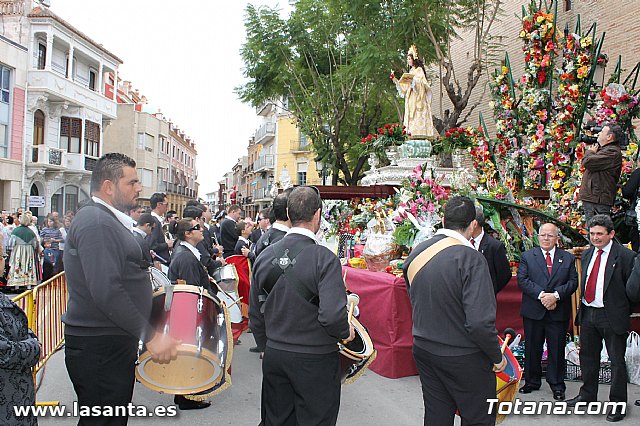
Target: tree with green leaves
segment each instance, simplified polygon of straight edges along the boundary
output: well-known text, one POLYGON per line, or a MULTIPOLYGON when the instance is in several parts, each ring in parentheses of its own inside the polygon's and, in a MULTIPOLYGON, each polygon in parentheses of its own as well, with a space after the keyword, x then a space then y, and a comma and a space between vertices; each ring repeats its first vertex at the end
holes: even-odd
MULTIPOLYGON (((402 122, 402 102, 389 78, 390 70, 401 70, 406 68, 406 49, 412 44, 418 45, 425 64, 446 60, 448 41, 456 35, 454 28, 456 20, 464 24, 472 21, 460 18, 482 10, 476 3, 491 3, 486 1, 390 0, 354 0, 347 2, 339 0, 299 0, 289 18, 283 19, 275 8, 247 6, 245 22, 247 40, 241 50, 248 82, 236 90, 241 100, 256 106, 268 101, 287 100, 279 103, 294 116, 302 130, 310 136, 317 156, 332 167, 333 184, 357 185, 365 170, 368 149, 360 140, 386 123, 402 122)), ((466 107, 469 97, 466 93, 458 101, 455 89, 446 89, 454 104, 454 112, 450 124, 458 124, 461 111, 466 107)), ((452 69, 446 76, 449 82, 454 74, 452 69)))

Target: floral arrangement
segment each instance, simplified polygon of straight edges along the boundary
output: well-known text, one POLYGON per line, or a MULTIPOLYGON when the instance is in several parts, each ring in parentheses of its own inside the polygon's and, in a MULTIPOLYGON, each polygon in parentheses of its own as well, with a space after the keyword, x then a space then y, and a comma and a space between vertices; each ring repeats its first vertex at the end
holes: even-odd
MULTIPOLYGON (((496 152, 501 156, 505 156, 519 146, 518 138, 519 136, 519 125, 517 117, 517 112, 515 108, 516 101, 514 91, 514 84, 509 66, 502 66, 500 71, 496 70, 493 76, 492 93, 494 99, 490 104, 494 112, 494 117, 496 125, 497 138, 499 143, 496 147, 496 152)), ((505 62, 508 64, 508 55, 505 62)))
POLYGON ((607 122, 613 122, 618 124, 625 130, 629 131, 632 140, 637 141, 637 137, 633 130, 634 128, 631 122, 635 118, 640 118, 640 101, 638 96, 628 93, 627 89, 621 84, 615 83, 611 83, 600 92, 600 100, 596 107, 595 120, 600 124, 607 122))
POLYGON ((554 106, 556 111, 550 122, 550 132, 551 138, 546 155, 549 180, 550 198, 549 207, 556 211, 560 219, 577 227, 582 227, 582 219, 578 213, 578 193, 582 176, 580 162, 584 153, 584 147, 578 144, 576 137, 580 120, 584 112, 586 100, 585 94, 589 91, 590 75, 594 60, 596 47, 593 42, 593 38, 589 35, 567 34, 562 45, 562 63, 559 73, 559 82, 557 95, 554 106))
POLYGON ((471 148, 470 153, 473 160, 474 166, 478 174, 478 183, 488 190, 489 188, 496 187, 499 181, 499 176, 497 170, 493 153, 491 146, 482 127, 473 130, 473 137, 475 140, 475 145, 471 148))
POLYGON ((433 179, 425 165, 419 165, 413 171, 409 178, 403 182, 402 186, 398 193, 398 206, 392 220, 399 224, 396 228, 394 235, 397 244, 409 247, 413 246, 421 232, 421 237, 433 232, 433 227, 440 221, 440 213, 449 196, 449 190, 441 185, 442 177, 433 179))
POLYGON ((525 71, 520 83, 520 88, 522 92, 522 100, 519 107, 519 116, 522 123, 523 149, 520 154, 524 156, 523 160, 526 165, 526 171, 523 177, 525 187, 537 189, 543 188, 546 184, 546 174, 544 157, 548 142, 551 138, 548 127, 551 113, 548 109, 550 96, 550 81, 552 77, 554 60, 557 55, 556 50, 557 39, 554 15, 538 9, 534 1, 529 6, 527 15, 523 17, 523 25, 519 36, 524 42, 523 50, 525 54, 525 71))
POLYGON ((443 153, 451 153, 458 149, 465 150, 471 148, 475 145, 473 130, 471 127, 466 128, 456 127, 447 130, 444 136, 440 137, 434 144, 432 153, 436 154, 443 153))
POLYGON ((367 151, 376 153, 379 157, 383 156, 385 150, 390 147, 401 145, 405 140, 407 134, 405 126, 398 123, 391 124, 385 124, 384 126, 377 129, 377 133, 373 134, 369 134, 365 137, 362 138, 360 144, 364 146, 367 151))

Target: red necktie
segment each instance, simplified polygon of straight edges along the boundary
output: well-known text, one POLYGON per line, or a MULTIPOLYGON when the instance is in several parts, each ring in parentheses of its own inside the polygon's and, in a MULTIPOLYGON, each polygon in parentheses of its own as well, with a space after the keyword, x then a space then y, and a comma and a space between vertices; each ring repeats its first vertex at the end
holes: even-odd
POLYGON ((592 269, 587 281, 584 298, 587 303, 593 302, 595 298, 597 278, 601 261, 601 256, 604 250, 598 250, 598 253, 592 269))
POLYGON ((475 242, 474 238, 471 238, 470 243, 471 241, 471 243, 475 250, 475 242))
POLYGON ((548 253, 547 251, 546 256, 546 262, 549 275, 551 275, 552 271, 552 262, 549 251, 548 253))

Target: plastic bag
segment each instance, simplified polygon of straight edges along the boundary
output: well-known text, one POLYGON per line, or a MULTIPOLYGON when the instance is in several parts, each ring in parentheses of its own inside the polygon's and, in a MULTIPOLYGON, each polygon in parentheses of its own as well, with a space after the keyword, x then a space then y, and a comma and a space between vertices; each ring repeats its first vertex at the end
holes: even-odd
POLYGON ((372 233, 369 236, 363 250, 363 255, 367 263, 367 268, 371 271, 377 272, 384 271, 387 266, 388 266, 395 248, 393 235, 387 234, 372 233))
POLYGON ((625 356, 626 363, 629 380, 630 383, 640 385, 640 335, 634 331, 629 334, 627 341, 627 346, 625 356))
POLYGON ((565 358, 566 360, 571 362, 576 365, 580 365, 579 356, 579 349, 576 344, 572 341, 566 344, 565 349, 565 358))

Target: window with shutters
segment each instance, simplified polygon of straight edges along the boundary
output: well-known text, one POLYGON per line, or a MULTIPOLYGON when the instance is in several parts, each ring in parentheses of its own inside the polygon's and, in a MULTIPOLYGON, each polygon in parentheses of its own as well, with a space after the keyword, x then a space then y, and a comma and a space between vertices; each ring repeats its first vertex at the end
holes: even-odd
POLYGON ((99 124, 89 121, 85 121, 85 154, 90 156, 99 157, 100 155, 99 151, 100 139, 100 128, 99 124))
POLYGON ((65 117, 61 117, 60 140, 60 148, 67 149, 67 153, 81 153, 81 148, 80 143, 82 124, 82 120, 78 118, 65 117))

